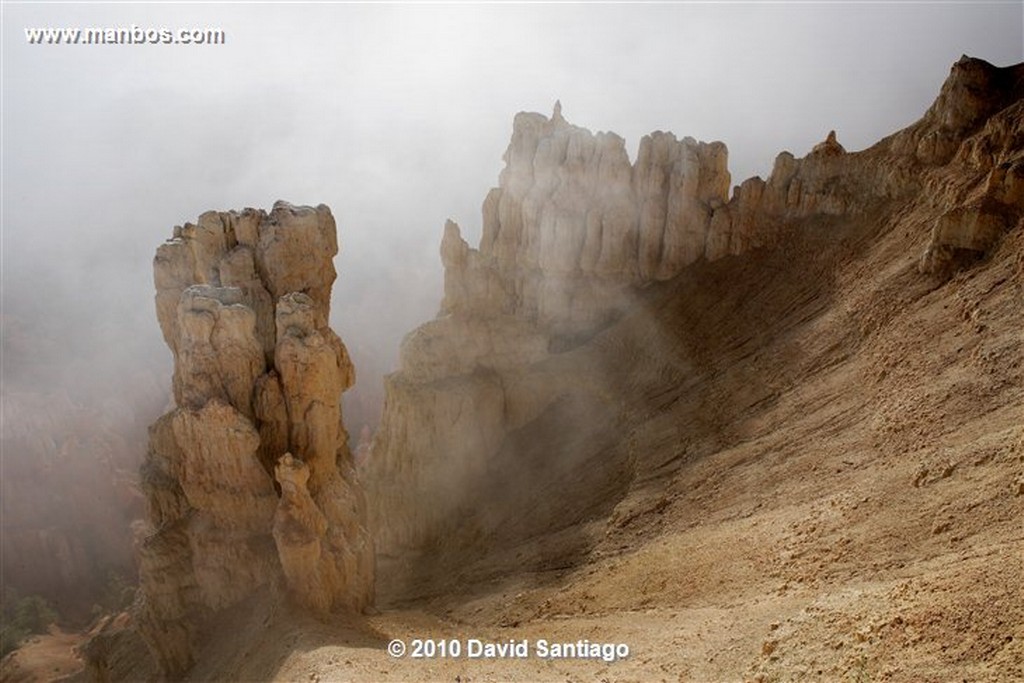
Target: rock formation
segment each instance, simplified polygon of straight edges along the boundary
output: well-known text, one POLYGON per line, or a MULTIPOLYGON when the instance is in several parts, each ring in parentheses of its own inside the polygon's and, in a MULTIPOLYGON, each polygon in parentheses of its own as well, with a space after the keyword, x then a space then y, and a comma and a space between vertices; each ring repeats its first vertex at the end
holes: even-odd
POLYGON ((166 674, 177 675, 190 668, 197 638, 205 616, 261 591, 273 591, 280 580, 301 604, 318 611, 365 608, 373 598, 373 548, 365 524, 365 502, 354 473, 341 414, 341 393, 354 383, 354 371, 343 343, 328 326, 331 287, 336 275, 332 260, 338 249, 334 219, 326 206, 298 207, 278 201, 272 211, 206 212, 193 224, 175 228, 173 238, 158 248, 154 262, 157 314, 164 337, 174 356, 173 390, 176 407, 150 427, 150 450, 141 474, 148 505, 148 533, 141 545, 141 596, 136 607, 138 628, 166 674))
POLYGON ((726 202, 729 186, 725 146, 721 143, 707 144, 657 131, 641 140, 638 161, 630 164, 623 139, 611 133, 595 134, 566 122, 558 108, 550 119, 538 114, 517 114, 498 187, 490 192, 483 204, 483 235, 479 250, 469 249, 453 223, 446 226, 441 255, 446 268, 443 313, 476 314, 506 313, 550 332, 572 334, 606 323, 624 301, 629 288, 650 280, 672 278, 680 269, 705 255, 705 239, 712 211, 726 202))
MULTIPOLYGON (((1016 223, 1024 206, 1024 161, 1018 152, 1024 132, 1024 75, 1019 67, 997 69, 982 61, 965 57, 956 63, 938 99, 920 123, 896 136, 893 148, 908 149, 917 141, 914 154, 925 163, 941 164, 976 176, 979 180, 970 191, 945 208, 945 212, 933 226, 930 243, 920 262, 921 271, 945 277, 985 256, 1016 223)), ((938 184, 927 189, 941 193, 944 186, 938 184)))
MULTIPOLYGON (((725 146, 657 132, 643 138, 636 161, 630 164, 622 138, 610 133, 593 134, 565 121, 559 104, 550 118, 534 113, 517 114, 499 182, 483 201, 483 234, 478 248, 470 248, 454 222, 446 223, 440 250, 445 270, 444 297, 439 316, 409 334, 402 344, 400 370, 386 379, 386 406, 367 469, 372 495, 371 524, 383 557, 395 557, 462 537, 497 533, 491 514, 519 486, 517 525, 540 506, 550 506, 509 473, 522 470, 530 440, 554 413, 574 402, 588 417, 561 425, 582 443, 590 434, 615 425, 622 411, 614 387, 601 382, 599 367, 580 374, 557 370, 572 365, 572 348, 593 336, 636 303, 646 287, 678 275, 689 266, 783 243, 803 226, 866 215, 892 203, 925 196, 941 207, 921 269, 937 274, 988 251, 1022 215, 1024 162, 1015 151, 1024 132, 1024 68, 1000 68, 966 57, 955 64, 937 100, 919 122, 861 152, 846 152, 833 131, 803 159, 781 152, 768 179, 750 178, 734 188, 730 198, 725 146), (961 178, 976 177, 968 194, 951 191, 950 177, 961 178)), ((538 454, 538 467, 555 468, 560 461, 585 462, 590 455, 538 454)), ((555 495, 584 496, 576 484, 588 469, 579 469, 555 495)))

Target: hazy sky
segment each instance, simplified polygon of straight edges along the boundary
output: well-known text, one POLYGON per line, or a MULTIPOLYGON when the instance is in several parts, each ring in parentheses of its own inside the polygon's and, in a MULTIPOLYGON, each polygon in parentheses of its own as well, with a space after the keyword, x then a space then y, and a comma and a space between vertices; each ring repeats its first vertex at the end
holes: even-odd
MULTIPOLYGON (((833 127, 848 150, 860 149, 917 119, 932 101, 952 64, 963 52, 1002 65, 1024 61, 1022 3, 963 3, 554 5, 148 4, 3 4, 3 306, 22 331, 75 329, 63 357, 87 364, 116 385, 117 370, 147 357, 167 359, 152 310, 151 254, 173 227, 208 209, 268 207, 277 199, 332 206, 342 241, 332 323, 352 349, 363 382, 373 382, 395 355, 400 336, 435 313, 442 292, 438 247, 445 218, 454 218, 475 243, 479 236, 480 204, 497 177, 516 111, 549 111, 560 98, 567 120, 593 130, 612 130, 625 137, 631 154, 644 133, 659 129, 728 143, 734 184, 753 173, 765 175, 779 150, 803 155, 833 127), (221 27, 228 41, 220 46, 104 46, 28 45, 25 27, 118 27, 134 25, 146 28, 221 27)), ((5 376, 23 356, 7 353, 5 376)))

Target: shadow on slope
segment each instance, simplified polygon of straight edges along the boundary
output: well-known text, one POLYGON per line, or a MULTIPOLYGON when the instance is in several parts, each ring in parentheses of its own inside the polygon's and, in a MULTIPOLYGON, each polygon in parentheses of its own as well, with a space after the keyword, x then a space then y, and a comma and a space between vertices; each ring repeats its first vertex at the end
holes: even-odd
POLYGON ((381 603, 407 604, 433 595, 467 599, 490 582, 514 574, 538 584, 555 580, 585 559, 629 517, 658 507, 660 492, 679 465, 712 454, 749 435, 755 415, 774 403, 806 375, 852 354, 857 332, 847 325, 841 336, 812 340, 794 334, 833 313, 837 263, 855 258, 872 243, 893 206, 878 206, 868 216, 808 219, 790 227, 790 234, 773 248, 693 266, 673 280, 639 292, 635 308, 615 324, 580 345, 531 366, 505 388, 508 404, 514 406, 517 395, 547 392, 550 402, 539 417, 508 433, 501 448, 469 490, 464 501, 419 552, 379 571, 381 603))

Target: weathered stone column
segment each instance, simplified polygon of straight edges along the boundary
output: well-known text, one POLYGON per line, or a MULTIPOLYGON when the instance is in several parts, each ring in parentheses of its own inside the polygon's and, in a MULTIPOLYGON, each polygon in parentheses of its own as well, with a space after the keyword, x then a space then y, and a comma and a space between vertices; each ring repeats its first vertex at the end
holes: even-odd
POLYGON ((175 228, 172 238, 158 248, 154 264, 158 320, 175 362, 173 385, 176 407, 150 427, 150 450, 141 474, 148 503, 149 534, 141 549, 141 595, 135 611, 139 629, 166 675, 180 675, 193 664, 195 630, 204 616, 281 582, 302 605, 321 611, 343 608, 359 611, 373 601, 373 546, 366 528, 365 498, 354 474, 341 412, 341 393, 354 384, 354 370, 342 340, 328 327, 331 286, 336 276, 332 260, 338 249, 335 223, 328 206, 297 207, 278 201, 272 211, 206 212, 193 224, 175 228))

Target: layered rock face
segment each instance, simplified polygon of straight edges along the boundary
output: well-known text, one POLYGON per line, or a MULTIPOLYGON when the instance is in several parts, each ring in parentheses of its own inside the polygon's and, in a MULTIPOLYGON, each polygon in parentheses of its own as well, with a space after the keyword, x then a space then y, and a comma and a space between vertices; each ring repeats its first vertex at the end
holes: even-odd
POLYGON ((624 409, 614 386, 602 381, 601 367, 572 371, 574 346, 593 336, 636 303, 636 297, 647 285, 677 276, 688 266, 783 243, 793 231, 860 216, 911 198, 930 196, 944 217, 933 226, 933 240, 921 262, 921 269, 939 274, 964 255, 980 257, 1021 217, 1021 159, 1010 153, 1021 146, 1023 68, 1000 68, 966 57, 954 65, 937 101, 919 122, 862 152, 847 153, 834 132, 802 158, 780 153, 767 180, 752 177, 730 191, 725 146, 657 132, 642 139, 637 160, 630 164, 622 138, 610 133, 594 134, 566 122, 557 104, 553 115, 517 114, 499 183, 483 202, 483 235, 478 249, 470 248, 452 221, 445 225, 440 251, 445 270, 444 298, 439 316, 411 333, 402 343, 400 371, 387 378, 384 415, 368 464, 372 525, 382 556, 398 557, 413 549, 428 549, 461 536, 493 534, 514 515, 518 523, 538 509, 538 482, 555 482, 569 462, 577 470, 554 489, 557 496, 588 496, 578 485, 596 467, 610 470, 586 485, 607 495, 628 463, 600 463, 588 439, 616 426, 624 409), (530 440, 567 401, 586 415, 563 426, 578 437, 569 449, 536 457, 536 479, 515 479, 530 440), (970 194, 951 190, 967 174, 977 179, 970 194), (491 514, 509 500, 508 514, 491 514))
MULTIPOLYGON (((922 163, 960 169, 980 179, 971 190, 945 203, 943 216, 932 226, 931 241, 920 261, 920 270, 945 278, 957 270, 982 258, 993 249, 1007 231, 1016 224, 1024 210, 1024 161, 1019 152, 1024 134, 1024 69, 1020 66, 998 69, 983 61, 965 57, 956 63, 937 100, 918 124, 896 136, 892 144, 893 151, 909 151, 922 163)), ((948 195, 945 184, 933 183, 925 190, 941 196, 948 195)))
POLYGON ((334 219, 326 206, 298 207, 278 201, 272 211, 206 212, 195 223, 175 228, 173 238, 159 247, 154 262, 157 314, 164 337, 174 356, 173 390, 176 407, 150 427, 150 450, 141 474, 148 505, 148 533, 141 545, 141 598, 137 607, 138 628, 166 674, 181 674, 191 663, 204 617, 260 591, 274 591, 281 579, 299 603, 322 612, 336 608, 363 609, 373 599, 373 547, 365 523, 365 500, 355 477, 340 408, 341 393, 354 383, 354 371, 343 342, 328 326, 331 287, 336 276, 332 260, 338 249, 334 219))

